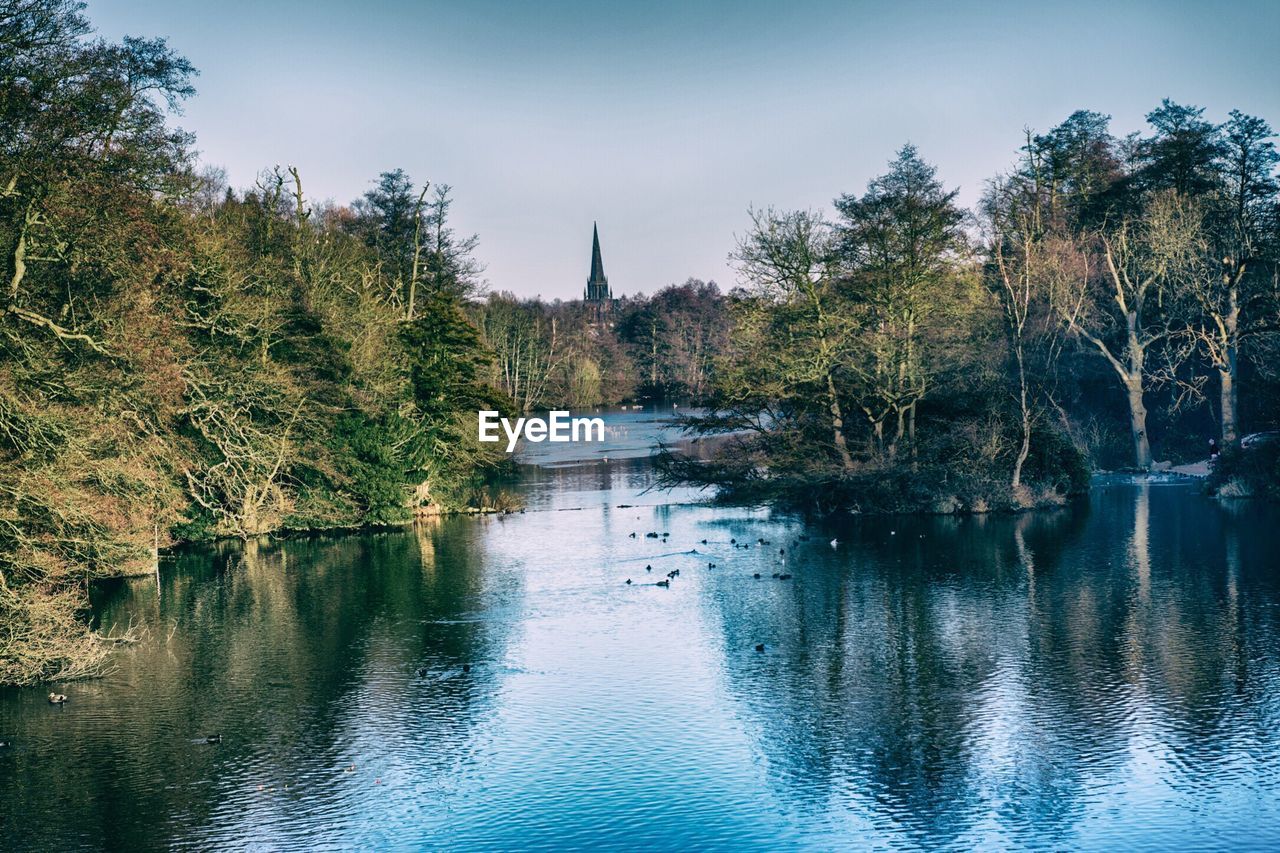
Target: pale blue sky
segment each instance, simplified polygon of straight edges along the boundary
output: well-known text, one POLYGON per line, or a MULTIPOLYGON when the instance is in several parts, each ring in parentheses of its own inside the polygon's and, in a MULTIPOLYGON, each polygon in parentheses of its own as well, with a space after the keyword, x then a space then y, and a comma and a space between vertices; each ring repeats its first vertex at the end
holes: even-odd
POLYGON ((279 163, 299 166, 308 193, 346 203, 360 195, 380 171, 402 166, 416 179, 453 184, 457 225, 478 234, 490 287, 546 297, 579 298, 589 271, 592 220, 599 221, 605 266, 615 293, 648 292, 690 276, 734 283, 726 258, 750 204, 826 208, 838 193, 862 190, 902 143, 911 140, 970 204, 986 179, 1011 162, 1025 126, 1043 131, 1080 107, 1110 113, 1118 133, 1142 128, 1142 117, 1164 97, 1205 106, 1217 121, 1236 107, 1280 125, 1280 2, 907 2, 569 2, 409 2, 89 0, 88 15, 103 35, 164 35, 202 71, 180 124, 196 132, 204 160, 226 168, 234 186, 248 186, 259 169, 279 163))

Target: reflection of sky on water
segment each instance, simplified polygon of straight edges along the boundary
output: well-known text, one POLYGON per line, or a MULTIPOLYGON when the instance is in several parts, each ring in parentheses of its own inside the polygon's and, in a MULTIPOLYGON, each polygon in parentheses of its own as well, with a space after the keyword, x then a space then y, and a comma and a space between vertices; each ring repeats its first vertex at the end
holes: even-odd
MULTIPOLYGON (((654 492, 647 459, 610 453, 610 460, 522 467, 525 513, 439 520, 404 530, 191 550, 166 563, 158 590, 154 578, 123 581, 102 592, 99 611, 104 624, 144 623, 151 633, 121 654, 119 672, 99 681, 59 686, 72 700, 56 710, 36 690, 0 693, 0 734, 17 745, 0 756, 0 823, 19 849, 43 844, 51 829, 64 847, 299 847, 749 849, 903 847, 1175 848, 1224 845, 1274 849, 1280 839, 1280 582, 1275 570, 1277 508, 1253 503, 1215 504, 1188 486, 1104 480, 1081 506, 1020 516, 859 518, 813 525, 765 511, 703 505, 697 492, 654 492), (194 741, 212 730, 226 737, 216 748, 194 741), (653 585, 678 569, 669 589, 653 585)), ((611 419, 634 435, 667 428, 642 412, 611 419)))

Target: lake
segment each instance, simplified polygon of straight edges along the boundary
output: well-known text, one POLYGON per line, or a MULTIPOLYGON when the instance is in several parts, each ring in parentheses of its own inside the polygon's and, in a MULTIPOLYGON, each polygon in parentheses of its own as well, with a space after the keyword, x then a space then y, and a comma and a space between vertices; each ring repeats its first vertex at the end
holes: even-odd
POLYGON ((511 848, 774 849, 1003 847, 1109 849, 1280 848, 1280 510, 1254 502, 1216 503, 1187 482, 1100 478, 1089 497, 1067 508, 1017 516, 868 518, 818 524, 760 509, 712 507, 695 491, 653 492, 648 447, 673 429, 654 412, 608 413, 609 446, 534 445, 523 457, 524 513, 440 519, 393 531, 185 549, 163 561, 161 575, 106 583, 94 595, 101 626, 144 626, 145 640, 117 653, 115 672, 99 680, 53 685, 70 697, 63 708, 47 704, 48 687, 0 692, 0 800, 0 836, 6 849, 318 849, 381 846, 442 849, 511 848))

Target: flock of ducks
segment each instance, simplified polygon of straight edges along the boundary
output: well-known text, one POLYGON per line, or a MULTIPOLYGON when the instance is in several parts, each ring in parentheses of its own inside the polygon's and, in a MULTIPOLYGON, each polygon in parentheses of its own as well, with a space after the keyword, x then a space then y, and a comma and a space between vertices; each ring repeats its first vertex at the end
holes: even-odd
MULTIPOLYGON (((771 546, 772 542, 761 537, 754 543, 738 543, 737 538, 731 538, 728 542, 736 549, 750 549, 754 546, 765 547, 771 546)), ((676 569, 667 573, 666 578, 649 585, 666 588, 670 586, 671 580, 680 575, 680 570, 676 569)), ((649 531, 644 534, 645 538, 659 539, 666 544, 669 540, 670 532, 649 531)), ((785 572, 773 572, 771 578, 785 581, 792 579, 793 574, 785 572)), ((792 544, 793 548, 799 545, 799 541, 808 541, 808 535, 802 535, 792 544)), ((785 563, 786 555, 786 548, 779 548, 778 555, 785 563)), ((838 548, 838 540, 834 539, 829 543, 833 549, 838 548)), ((713 569, 718 567, 715 562, 708 562, 707 567, 713 569)), ((630 577, 623 582, 629 586, 635 583, 630 577)), ((645 571, 650 573, 653 568, 651 564, 646 564, 645 571)), ((763 576, 757 572, 752 575, 753 579, 759 579, 763 576)), ((637 538, 637 532, 631 532, 628 537, 633 539, 637 538)), ((699 542, 704 545, 710 544, 708 539, 703 539, 699 542)), ((691 553, 696 554, 695 548, 691 553)))
MULTIPOLYGON (((748 550, 754 547, 770 547, 773 543, 761 536, 753 543, 739 543, 735 537, 728 540, 734 549, 748 550)), ((680 569, 674 569, 666 573, 666 577, 649 585, 666 588, 670 587, 672 580, 680 576, 680 569)), ((669 541, 670 532, 649 531, 644 534, 644 538, 661 540, 664 544, 669 541)), ((784 581, 794 578, 790 572, 772 572, 771 578, 784 581)), ((766 651, 766 645, 758 642, 753 648, 760 654, 766 651)), ((808 541, 808 535, 802 535, 792 544, 792 548, 797 547, 801 541, 808 541)), ((778 555, 785 564, 786 558, 786 548, 779 548, 778 555)), ((833 538, 829 544, 833 550, 838 548, 839 541, 833 538)), ((711 569, 717 568, 717 562, 708 562, 707 567, 711 569)), ((635 583, 630 577, 623 582, 629 587, 635 583)), ((757 580, 762 578, 762 573, 756 572, 751 576, 757 580)), ((646 564, 645 571, 652 572, 653 568, 652 564, 646 564)), ((699 544, 706 545, 711 544, 708 539, 702 539, 699 544)), ((630 532, 629 538, 637 539, 637 532, 630 532)), ((697 548, 688 553, 697 554, 697 548)))

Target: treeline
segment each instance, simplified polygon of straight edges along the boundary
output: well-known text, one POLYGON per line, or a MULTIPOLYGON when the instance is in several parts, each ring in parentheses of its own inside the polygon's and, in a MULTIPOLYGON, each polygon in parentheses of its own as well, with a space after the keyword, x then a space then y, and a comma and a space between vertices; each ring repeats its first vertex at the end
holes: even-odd
POLYGON ((416 185, 400 171, 384 173, 370 192, 349 208, 314 203, 296 169, 270 169, 244 194, 230 191, 216 172, 199 171, 189 137, 167 119, 192 90, 193 67, 158 39, 95 40, 76 3, 63 0, 0 2, 0 244, 6 257, 0 329, 0 684, 93 672, 106 648, 83 622, 93 578, 155 569, 158 550, 177 541, 230 535, 248 538, 278 530, 399 522, 423 512, 487 503, 483 480, 505 463, 475 442, 475 409, 512 406, 490 383, 491 358, 467 312, 480 269, 473 255, 476 239, 455 234, 449 224, 449 187, 416 185))
POLYGON ((663 288, 650 296, 640 295, 618 299, 607 316, 598 318, 591 307, 579 302, 545 302, 539 299, 521 299, 502 291, 473 306, 473 316, 495 358, 491 379, 523 412, 560 407, 586 407, 630 401, 673 399, 696 403, 706 399, 713 389, 716 361, 726 352, 732 322, 728 302, 715 283, 693 279, 663 288))
POLYGON ((1243 424, 1274 428, 1280 413, 1275 354, 1280 338, 1279 240, 1274 132, 1264 120, 1233 111, 1224 123, 1210 122, 1202 109, 1166 101, 1148 115, 1149 133, 1115 137, 1104 114, 1079 111, 1044 135, 1028 134, 1010 171, 991 180, 977 210, 967 212, 909 144, 865 192, 836 197, 834 218, 815 211, 756 210, 733 256, 744 286, 733 295, 733 344, 719 366, 710 413, 691 424, 702 433, 739 432, 710 463, 669 455, 663 469, 669 479, 719 486, 723 496, 784 501, 821 509, 962 511, 1054 503, 1086 484, 1086 463, 1153 467, 1153 432, 1162 457, 1204 458, 1211 435, 1232 455, 1243 424))

